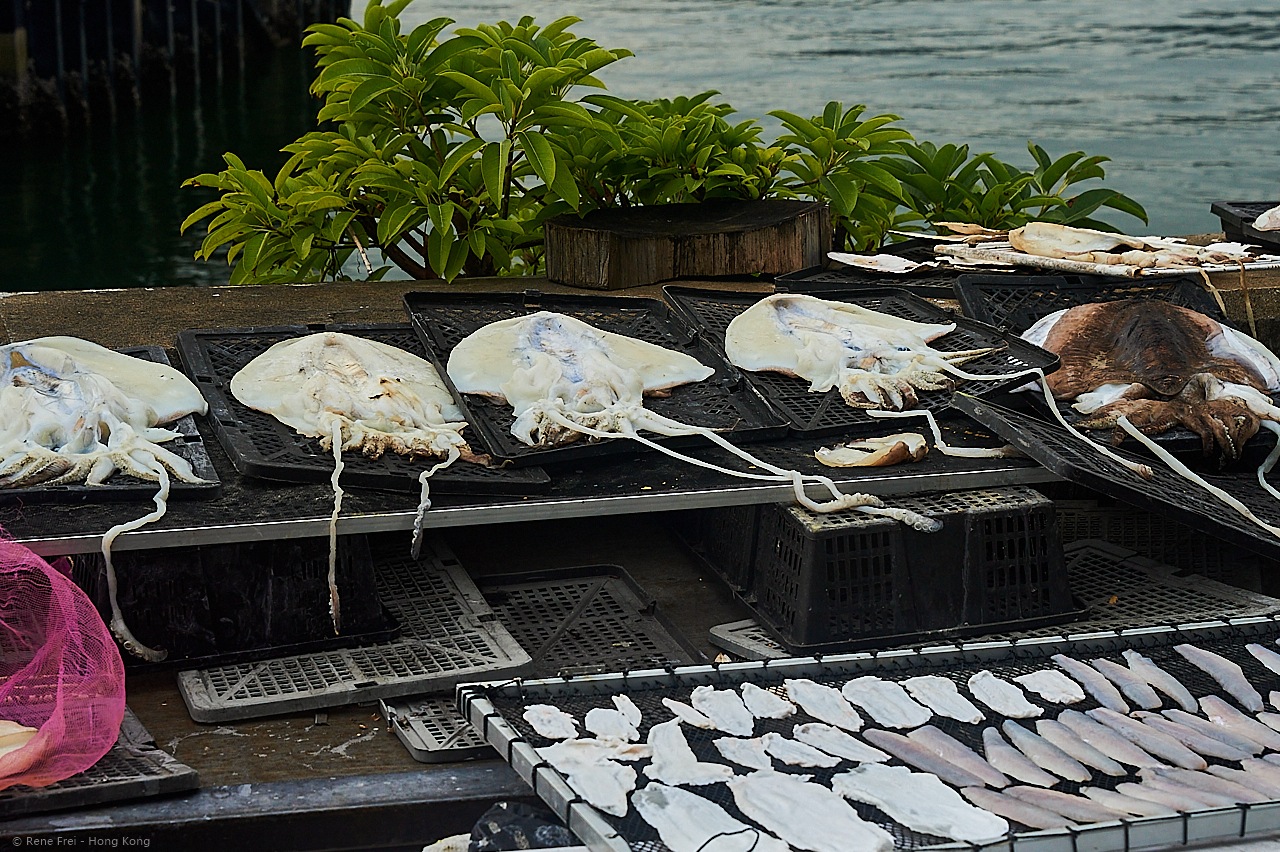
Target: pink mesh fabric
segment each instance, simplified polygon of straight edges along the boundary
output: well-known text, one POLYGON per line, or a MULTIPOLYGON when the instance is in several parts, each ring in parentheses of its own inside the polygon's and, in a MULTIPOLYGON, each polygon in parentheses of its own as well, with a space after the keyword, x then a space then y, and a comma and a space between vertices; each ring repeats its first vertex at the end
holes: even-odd
POLYGON ((119 651, 95 607, 74 583, 27 548, 0 537, 0 718, 40 729, 24 747, 0 757, 0 791, 14 785, 47 786, 90 768, 111 748, 118 736, 125 708, 125 673, 119 651))

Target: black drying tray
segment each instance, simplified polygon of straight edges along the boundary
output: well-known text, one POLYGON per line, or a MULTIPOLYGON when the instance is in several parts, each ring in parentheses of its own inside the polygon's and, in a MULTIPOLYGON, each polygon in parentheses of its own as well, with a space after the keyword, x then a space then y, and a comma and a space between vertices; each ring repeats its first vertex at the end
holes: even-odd
MULTIPOLYGON (((953 397, 953 404, 1043 466, 1062 477, 1142 509, 1168 517, 1270 558, 1280 558, 1280 539, 1257 526, 1199 486, 1178 475, 1160 460, 1113 448, 1121 457, 1150 466, 1153 476, 1147 481, 1066 432, 1062 427, 959 392, 953 397)), ((1257 517, 1274 526, 1280 526, 1280 502, 1264 491, 1257 482, 1253 468, 1239 473, 1215 475, 1200 473, 1203 478, 1245 503, 1257 517)))
MULTIPOLYGON (((1050 373, 1058 367, 1058 357, 1013 335, 947 311, 897 287, 822 292, 823 299, 850 303, 902 318, 929 323, 956 323, 956 330, 930 343, 939 351, 959 351, 995 346, 1001 349, 961 365, 961 369, 974 374, 1008 374, 1036 366, 1050 373)), ((846 404, 836 387, 823 394, 809 392, 809 381, 771 371, 741 373, 790 425, 793 431, 805 437, 846 434, 882 433, 899 429, 900 422, 874 418, 864 411, 846 404)), ((732 320, 765 296, 761 294, 664 286, 664 296, 724 354, 725 333, 732 320)), ((919 406, 942 416, 949 407, 951 391, 918 391, 919 406)), ((985 397, 1015 382, 1024 383, 1027 379, 985 382, 977 392, 985 397)), ((923 426, 922 420, 913 420, 916 429, 923 426)))
MULTIPOLYGON (((271 415, 243 406, 230 392, 230 380, 240 369, 277 342, 321 331, 342 332, 398 347, 422 358, 427 355, 408 324, 323 325, 189 330, 178 333, 178 349, 187 372, 210 404, 209 422, 236 470, 243 475, 292 482, 329 482, 334 466, 332 453, 323 449, 319 440, 303 436, 271 415)), ((541 469, 489 468, 460 461, 430 477, 432 492, 470 495, 546 493, 551 478, 541 469)), ((430 460, 414 461, 390 451, 375 460, 354 451, 343 453, 344 469, 340 479, 341 485, 418 492, 420 471, 436 462, 430 460)))
MULTIPOLYGON (((116 470, 102 485, 73 484, 53 486, 47 485, 13 488, 0 488, 0 502, 43 503, 99 503, 133 501, 149 501, 157 492, 158 484, 116 470)), ((213 499, 221 492, 221 484, 191 415, 186 415, 161 427, 180 433, 179 437, 163 443, 163 447, 188 461, 194 473, 206 483, 187 483, 171 476, 170 499, 213 499)), ((171 366, 163 348, 158 346, 122 347, 115 351, 147 361, 171 366)))
POLYGON ((1024 332, 1040 319, 1059 310, 1089 303, 1114 301, 1139 297, 1155 298, 1202 313, 1221 323, 1231 325, 1212 295, 1205 290, 1200 277, 1188 275, 1151 281, 1089 275, 1034 275, 967 273, 955 280, 954 292, 964 314, 977 320, 1019 334, 1024 332))
POLYGON ((1220 218, 1227 239, 1247 243, 1257 244, 1267 253, 1280 253, 1280 231, 1260 231, 1253 227, 1254 221, 1264 212, 1278 205, 1280 201, 1275 202, 1214 202, 1211 206, 1211 212, 1220 218))
MULTIPOLYGON (((566 445, 542 449, 524 445, 509 431, 515 419, 510 405, 478 395, 458 393, 445 368, 453 348, 467 336, 490 323, 547 310, 574 317, 602 330, 635 338, 692 356, 716 372, 706 380, 671 388, 669 397, 648 397, 643 403, 648 409, 682 423, 716 429, 736 443, 775 439, 786 434, 786 426, 721 354, 689 328, 660 300, 629 297, 542 294, 536 290, 522 293, 407 293, 404 298, 413 325, 467 418, 480 435, 491 455, 518 465, 545 463, 638 451, 641 445, 631 440, 579 441, 566 445)), ((702 446, 708 443, 703 436, 670 437, 649 434, 650 438, 669 447, 702 446)))
MULTIPOLYGON (((959 272, 953 269, 925 268, 902 274, 880 273, 851 266, 825 267, 821 265, 810 267, 775 278, 775 286, 779 292, 814 293, 863 287, 898 287, 924 297, 948 299, 954 298, 952 287, 959 272)), ((912 238, 902 242, 884 246, 880 253, 893 255, 919 263, 936 261, 932 247, 938 240, 924 238, 912 238)))

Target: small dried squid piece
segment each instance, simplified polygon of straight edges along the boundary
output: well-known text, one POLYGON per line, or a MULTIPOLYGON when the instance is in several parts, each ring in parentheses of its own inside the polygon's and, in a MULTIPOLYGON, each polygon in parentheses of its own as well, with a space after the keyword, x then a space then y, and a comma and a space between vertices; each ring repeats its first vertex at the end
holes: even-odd
POLYGON ((924 436, 917 433, 898 433, 879 438, 872 438, 853 441, 827 448, 820 448, 815 453, 815 458, 821 463, 830 467, 858 467, 887 466, 905 462, 921 461, 927 454, 929 448, 924 436))

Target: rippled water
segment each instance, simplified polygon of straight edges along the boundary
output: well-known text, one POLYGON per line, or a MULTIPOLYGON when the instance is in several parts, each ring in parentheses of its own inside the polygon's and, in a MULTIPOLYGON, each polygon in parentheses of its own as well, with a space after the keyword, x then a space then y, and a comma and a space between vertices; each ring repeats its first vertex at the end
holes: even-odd
MULTIPOLYGON (((585 19, 573 31, 638 54, 601 72, 611 92, 628 97, 654 97, 716 89, 746 117, 761 117, 772 108, 812 115, 829 100, 866 103, 873 112, 895 112, 919 140, 964 143, 1029 168, 1028 138, 1057 154, 1080 149, 1110 157, 1107 183, 1140 201, 1151 215, 1149 227, 1114 212, 1109 220, 1130 232, 1185 234, 1219 230, 1210 201, 1280 199, 1280 18, 1268 3, 1195 0, 1147 2, 1020 0, 627 0, 468 0, 467 4, 418 0, 402 15, 407 26, 440 15, 468 24, 533 14, 544 23, 566 13, 585 19)), ((257 166, 273 170, 281 160, 271 152, 303 131, 309 116, 296 71, 276 68, 249 90, 246 103, 226 96, 220 105, 208 93, 199 113, 191 108, 117 131, 118 156, 104 161, 102 141, 63 153, 42 150, 24 155, 19 183, 0 186, 0 289, 216 282, 226 279, 225 268, 190 263, 191 242, 176 239, 177 224, 203 199, 175 188, 184 176, 220 165, 216 155, 229 146, 257 166)))

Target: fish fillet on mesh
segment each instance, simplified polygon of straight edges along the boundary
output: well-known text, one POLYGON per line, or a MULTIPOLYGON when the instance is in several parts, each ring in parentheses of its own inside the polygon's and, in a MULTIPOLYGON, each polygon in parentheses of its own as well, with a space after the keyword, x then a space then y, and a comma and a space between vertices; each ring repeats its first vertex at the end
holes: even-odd
POLYGON ((716 728, 714 723, 704 715, 688 705, 670 698, 663 697, 660 702, 667 708, 681 721, 694 727, 711 730, 716 728))
POLYGON ((818 720, 852 732, 858 732, 862 726, 862 719, 838 690, 819 684, 807 679, 788 679, 783 682, 790 700, 800 707, 806 714, 818 720))
POLYGON ((786 764, 804 767, 834 767, 840 763, 840 758, 832 756, 809 745, 789 739, 775 732, 765 733, 761 738, 764 742, 767 753, 772 757, 786 764))
POLYGON ((1249 739, 1268 749, 1280 750, 1280 734, 1259 722, 1247 716, 1216 695, 1211 695, 1200 698, 1201 709, 1212 723, 1220 725, 1233 734, 1249 739))
POLYGON ((1121 793, 1103 788, 1091 787, 1082 787, 1080 792, 1085 796, 1112 810, 1137 816, 1162 816, 1174 814, 1175 810, 1160 803, 1125 795, 1121 793))
POLYGON ((1098 708, 1088 711, 1087 715, 1105 726, 1109 727, 1147 752, 1186 769, 1204 769, 1207 764, 1203 757, 1193 752, 1173 737, 1146 725, 1130 717, 1117 713, 1106 708, 1098 708))
POLYGON ((762 719, 769 718, 783 718, 796 714, 796 708, 794 704, 771 691, 762 688, 750 682, 744 682, 741 686, 742 701, 754 717, 762 719))
POLYGON ((574 766, 583 763, 594 763, 606 760, 615 760, 630 762, 651 758, 652 750, 647 744, 629 743, 615 739, 597 739, 589 738, 562 740, 550 746, 536 749, 540 757, 562 772, 571 771, 574 766))
POLYGON ((704 785, 725 781, 733 776, 733 768, 719 763, 699 762, 686 740, 677 718, 651 727, 648 733, 647 742, 653 749, 652 761, 645 771, 646 776, 653 780, 672 785, 704 785))
POLYGON ((995 727, 986 727, 982 733, 985 758, 992 766, 1005 775, 1010 776, 1027 784, 1032 784, 1043 787, 1050 787, 1056 784, 1059 780, 1039 767, 1027 757, 1008 743, 995 727))
POLYGON ((994 791, 978 787, 966 787, 961 790, 964 796, 977 806, 991 813, 1036 829, 1049 829, 1067 827, 1074 827, 1074 823, 1061 815, 1016 798, 994 791))
POLYGON ((736 736, 749 737, 754 734, 754 718, 735 690, 717 690, 710 686, 699 686, 692 689, 691 703, 694 708, 708 718, 717 729, 736 736))
POLYGON ((658 832, 663 844, 673 852, 790 852, 790 846, 768 834, 735 819, 717 804, 692 792, 658 783, 651 783, 631 796, 631 802, 641 817, 658 832))
POLYGON ((1154 710, 1161 707, 1162 701, 1146 680, 1140 677, 1129 668, 1105 659, 1094 659, 1090 664, 1121 690, 1125 698, 1144 710, 1154 710))
POLYGON ((912 740, 924 746, 949 763, 969 772, 978 777, 991 787, 1000 788, 1009 785, 1009 779, 969 748, 932 725, 926 725, 906 735, 912 740))
POLYGON ((736 805, 744 815, 794 847, 811 852, 890 852, 894 846, 892 837, 880 827, 862 819, 843 797, 819 784, 809 782, 806 776, 760 771, 745 776, 736 776, 727 783, 736 805))
POLYGON ((862 742, 851 735, 835 727, 821 723, 809 723, 793 726, 792 736, 796 741, 804 743, 832 755, 856 762, 884 762, 890 760, 890 755, 862 742))
POLYGON ((639 734, 635 726, 628 717, 616 709, 594 708, 588 711, 584 719, 584 725, 588 731, 602 738, 618 738, 629 742, 639 739, 639 734))
POLYGON ((1208 772, 1199 772, 1173 767, 1162 767, 1141 770, 1139 775, 1145 778, 1151 775, 1168 779, 1195 789, 1201 789, 1230 798, 1235 802, 1259 803, 1270 798, 1250 787, 1208 772))
POLYGON ((1263 746, 1253 739, 1233 732, 1225 726, 1178 709, 1163 710, 1161 714, 1171 721, 1191 729, 1207 737, 1219 740, 1228 745, 1251 756, 1259 754, 1263 750, 1263 746))
POLYGON ((538 750, 538 754, 564 776, 572 789, 593 806, 614 816, 624 816, 627 812, 627 796, 634 789, 637 776, 635 769, 616 762, 607 756, 610 752, 608 744, 597 741, 590 747, 575 748, 569 743, 582 742, 569 740, 538 750))
POLYGON ((1186 712, 1194 713, 1198 711, 1196 700, 1177 678, 1155 664, 1152 660, 1133 650, 1127 650, 1122 653, 1134 674, 1144 680, 1153 687, 1175 701, 1186 712))
POLYGON ((1084 700, 1086 696, 1080 685, 1059 671, 1047 669, 1012 678, 1015 682, 1049 702, 1059 704, 1072 704, 1084 700))
MULTIPOLYGON (((1235 804, 1230 797, 1220 795, 1200 787, 1193 787, 1161 777, 1152 776, 1143 778, 1140 786, 1184 797, 1199 803, 1201 808, 1208 808, 1227 807, 1235 804)), ((1147 773, 1151 770, 1142 770, 1147 773)))
POLYGON ((950 679, 935 675, 922 675, 903 680, 903 685, 912 698, 931 709, 934 713, 971 724, 980 723, 985 718, 982 712, 958 691, 956 684, 950 679))
POLYGON ((1008 736, 1011 743, 1044 770, 1067 780, 1082 782, 1090 780, 1092 774, 1079 762, 1050 742, 1012 720, 1006 720, 1002 725, 1003 732, 1008 736))
POLYGON ((832 777, 832 790, 851 800, 875 806, 899 823, 915 831, 972 843, 980 843, 1003 837, 1010 827, 1005 819, 968 803, 955 791, 929 773, 914 773, 904 767, 870 763, 832 777))
POLYGON ((575 721, 572 716, 552 705, 540 704, 526 706, 523 717, 539 735, 549 739, 568 739, 577 737, 578 733, 575 721))
POLYGON ((1245 647, 1255 659, 1275 674, 1280 674, 1280 654, 1257 643, 1249 643, 1245 647))
POLYGON ((1036 722, 1037 732, 1045 739, 1081 763, 1116 777, 1126 775, 1127 771, 1118 763, 1082 739, 1072 730, 1056 720, 1041 719, 1036 722))
POLYGON ((1089 798, 1041 788, 1016 786, 1004 790, 1006 794, 1060 814, 1078 823, 1106 822, 1124 818, 1128 815, 1107 807, 1089 798))
POLYGON ((1029 718, 1039 716, 1043 713, 1042 708, 1028 702, 1019 687, 995 676, 989 671, 983 670, 970 677, 967 684, 970 691, 977 700, 1003 716, 1014 718, 1029 718))
POLYGON ((1280 800, 1280 781, 1268 777, 1264 775, 1217 765, 1211 765, 1207 771, 1217 776, 1234 782, 1263 794, 1269 799, 1280 800))
POLYGON ((638 706, 633 702, 631 698, 624 694, 612 695, 611 700, 617 710, 624 715, 633 727, 639 728, 641 724, 643 717, 642 713, 638 706))
POLYGON ((1207 673, 1248 710, 1255 713, 1262 711, 1266 708, 1261 696, 1248 681, 1239 665, 1217 654, 1189 644, 1175 645, 1173 649, 1194 665, 1207 673))
POLYGON ((752 769, 772 769, 773 765, 770 757, 766 750, 764 737, 759 737, 748 739, 732 737, 720 737, 712 742, 725 759, 742 766, 752 769))
POLYGON ((1279 710, 1280 710, 1280 691, 1272 690, 1269 694, 1268 699, 1272 706, 1279 710))
POLYGON ((1055 654, 1050 658, 1073 678, 1082 684, 1087 692, 1104 707, 1123 714, 1129 712, 1130 708, 1114 685, 1097 670, 1083 662, 1062 654, 1055 654))
POLYGON ((897 728, 913 728, 928 722, 933 712, 914 701, 899 684, 873 676, 865 676, 852 679, 843 685, 841 693, 845 699, 867 711, 882 726, 897 728))
POLYGON ((868 741, 906 763, 921 770, 935 775, 956 786, 982 786, 986 783, 982 778, 940 757, 937 753, 916 741, 897 733, 872 728, 862 734, 868 741))
POLYGON ((1078 711, 1067 709, 1060 712, 1057 721, 1066 726, 1087 743, 1120 763, 1139 768, 1160 766, 1160 761, 1129 740, 1123 737, 1109 727, 1078 711))
POLYGON ((1208 736, 1196 730, 1173 721, 1161 715, 1144 711, 1133 714, 1145 724, 1173 737, 1193 751, 1204 756, 1237 761, 1251 757, 1250 753, 1238 749, 1214 737, 1208 736))
POLYGON ((1143 799, 1161 804, 1175 811, 1189 811, 1202 809, 1206 806, 1202 801, 1179 794, 1155 788, 1149 785, 1126 782, 1117 785, 1116 792, 1134 798, 1143 799))

